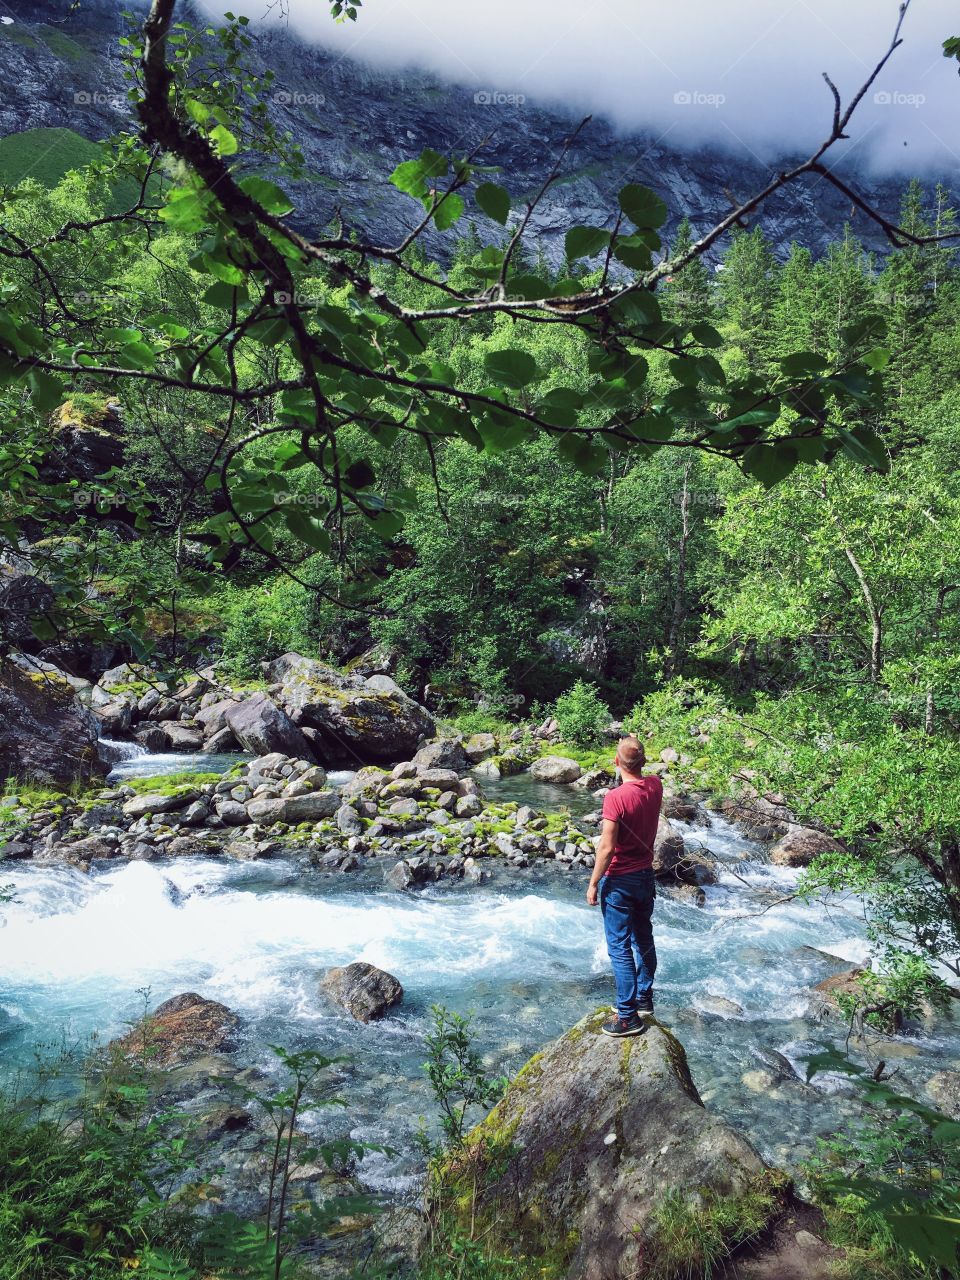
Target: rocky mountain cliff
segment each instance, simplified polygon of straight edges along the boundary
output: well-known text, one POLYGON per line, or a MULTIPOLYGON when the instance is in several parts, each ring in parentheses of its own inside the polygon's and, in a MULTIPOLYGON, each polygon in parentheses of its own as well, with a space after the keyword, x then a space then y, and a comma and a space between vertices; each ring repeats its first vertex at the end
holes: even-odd
MULTIPOLYGON (((385 243, 400 238, 418 209, 385 182, 395 165, 428 145, 442 152, 467 151, 491 133, 483 161, 502 167, 505 182, 517 198, 538 186, 572 123, 552 106, 448 83, 422 71, 385 72, 356 61, 335 58, 278 26, 260 33, 254 58, 277 74, 269 93, 274 120, 295 135, 315 176, 296 190, 299 220, 306 230, 320 230, 340 208, 348 222, 385 243)), ((16 20, 0 25, 0 134, 36 128, 69 128, 91 140, 106 137, 130 119, 116 41, 125 26, 118 9, 104 0, 91 0, 75 13, 53 0, 18 6, 16 20)), ((561 258, 563 233, 573 222, 606 223, 618 189, 627 181, 640 181, 660 192, 671 210, 670 230, 685 212, 697 229, 705 229, 729 208, 729 197, 743 198, 768 180, 771 168, 757 161, 710 151, 676 151, 651 136, 618 134, 604 120, 594 119, 571 149, 565 167, 568 178, 537 211, 530 234, 554 262, 561 258)), ((887 243, 871 224, 824 180, 812 178, 771 200, 762 216, 764 230, 783 255, 794 239, 820 252, 848 218, 869 247, 882 250, 887 243)), ((901 182, 848 173, 862 192, 888 214, 895 213, 901 182)), ((477 216, 481 236, 503 230, 477 216)))

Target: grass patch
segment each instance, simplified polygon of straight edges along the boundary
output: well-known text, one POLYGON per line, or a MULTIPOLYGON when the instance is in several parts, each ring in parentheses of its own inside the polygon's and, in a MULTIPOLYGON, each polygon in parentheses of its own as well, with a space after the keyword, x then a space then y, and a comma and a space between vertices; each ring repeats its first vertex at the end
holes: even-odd
POLYGON ((668 1190, 653 1212, 653 1230, 655 1249, 648 1280, 710 1280, 716 1269, 735 1249, 760 1235, 765 1229, 780 1205, 787 1179, 783 1175, 769 1170, 756 1179, 747 1190, 736 1196, 722 1197, 712 1189, 702 1190, 694 1199, 677 1189, 668 1190))
POLYGON ((88 66, 91 60, 91 53, 62 31, 45 25, 40 28, 40 36, 47 48, 61 60, 75 66, 88 66))
POLYGON ((131 779, 126 781, 125 785, 129 786, 138 794, 173 795, 185 790, 194 789, 206 784, 214 784, 221 781, 224 775, 210 772, 185 772, 131 779))

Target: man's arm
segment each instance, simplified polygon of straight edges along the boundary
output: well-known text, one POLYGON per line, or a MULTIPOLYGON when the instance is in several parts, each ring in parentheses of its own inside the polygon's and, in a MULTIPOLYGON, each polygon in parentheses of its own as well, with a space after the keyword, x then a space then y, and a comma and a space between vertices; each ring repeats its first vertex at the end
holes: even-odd
POLYGON ((595 858, 595 864, 586 896, 588 904, 592 906, 597 904, 599 882, 607 870, 615 849, 619 824, 618 822, 604 819, 602 823, 601 835, 595 858))

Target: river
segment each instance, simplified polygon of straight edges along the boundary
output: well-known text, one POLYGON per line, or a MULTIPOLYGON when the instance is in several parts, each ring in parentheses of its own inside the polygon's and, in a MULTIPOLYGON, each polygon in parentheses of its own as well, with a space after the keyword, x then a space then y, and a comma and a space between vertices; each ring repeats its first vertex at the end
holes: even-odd
MULTIPOLYGON (((585 875, 545 863, 519 871, 495 867, 490 881, 476 887, 451 879, 405 895, 384 888, 382 861, 350 874, 323 872, 288 858, 254 862, 183 858, 166 862, 103 864, 87 875, 70 867, 14 864, 0 878, 13 885, 16 901, 0 908, 0 1050, 5 1071, 27 1064, 39 1045, 107 1040, 141 1010, 145 988, 151 1005, 187 989, 224 1002, 243 1017, 245 1059, 270 1064, 269 1045, 312 1046, 347 1058, 334 1072, 347 1109, 322 1114, 327 1130, 392 1143, 398 1155, 364 1159, 362 1173, 369 1185, 386 1190, 405 1186, 417 1171, 411 1138, 432 1104, 421 1068, 432 1003, 473 1014, 477 1041, 492 1072, 514 1073, 532 1052, 612 995, 598 912, 584 903, 585 875), (319 994, 318 977, 327 966, 366 960, 398 976, 406 993, 397 1015, 368 1026, 358 1025, 319 994)), ((765 864, 760 851, 720 817, 705 818, 702 825, 680 825, 689 844, 704 844, 721 863, 719 883, 707 889, 705 908, 660 896, 656 909, 658 1014, 684 1042, 694 1077, 708 1106, 742 1127, 767 1158, 790 1167, 811 1150, 815 1136, 832 1132, 856 1107, 839 1078, 827 1078, 816 1088, 783 1078, 770 1054, 780 1054, 800 1073, 809 1054, 843 1039, 841 1027, 807 1017, 810 986, 847 965, 812 948, 858 949, 862 925, 857 902, 805 905, 789 899, 797 873, 765 864), (726 1018, 710 1011, 712 997, 732 999, 743 1012, 726 1018)), ((955 1018, 883 1042, 883 1056, 914 1081, 955 1062, 960 1036, 955 1018)), ((593 809, 596 802, 573 788, 548 788, 523 776, 484 786, 488 797, 593 809)), ((121 774, 183 768, 164 756, 117 762, 121 774)), ((224 767, 235 758, 192 758, 191 768, 224 767)))

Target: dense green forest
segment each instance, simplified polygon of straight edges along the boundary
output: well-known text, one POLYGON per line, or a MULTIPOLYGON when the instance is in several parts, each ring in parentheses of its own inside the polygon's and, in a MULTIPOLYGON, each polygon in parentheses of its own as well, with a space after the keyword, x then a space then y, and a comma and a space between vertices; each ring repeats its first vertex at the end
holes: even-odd
MULTIPOLYGON (((416 212, 409 241, 392 248, 366 243, 348 223, 306 236, 281 186, 303 169, 294 141, 276 132, 244 67, 245 20, 204 32, 170 24, 173 5, 154 4, 146 39, 127 39, 132 102, 140 124, 50 187, 31 177, 0 192, 0 541, 6 561, 43 585, 0 613, 2 659, 21 649, 80 677, 126 659, 181 678, 211 664, 238 688, 262 684, 262 663, 291 651, 345 668, 375 647, 398 682, 454 728, 503 734, 556 715, 568 750, 599 763, 611 719, 659 748, 680 747, 676 777, 705 792, 771 795, 843 842, 809 868, 796 892, 863 892, 880 963, 863 981, 858 1011, 877 1027, 948 999, 944 978, 960 976, 960 267, 951 192, 923 177, 905 184, 889 253, 868 254, 857 237, 867 213, 855 207, 824 256, 766 240, 760 200, 713 230, 683 221, 668 238, 663 200, 637 183, 622 188, 608 227, 570 227, 563 264, 552 264, 524 232, 539 196, 513 194, 473 156, 443 157, 428 149, 391 175, 416 212), (422 247, 425 228, 444 234, 442 253, 422 247), (482 240, 479 213, 502 229, 482 240)), ((95 1168, 143 1178, 156 1153, 141 1080, 127 1081, 137 1143, 103 1147, 96 1128, 74 1139, 95 1168)), ((930 1249, 905 1261, 886 1235, 875 1275, 932 1276, 955 1255, 956 1170, 952 1166, 930 1249)), ((42 1158, 65 1180, 50 1131, 8 1117, 0 1137, 18 1160, 42 1158)), ((521 1273, 480 1256, 443 1275, 498 1277, 521 1273)), ((464 1029, 438 1018, 438 1062, 452 1041, 473 1065, 464 1029)), ((110 1214, 136 1223, 143 1206, 118 1195, 110 1214)), ((141 1244, 132 1225, 110 1256, 141 1244)), ((496 1097, 474 1081, 473 1104, 496 1097)), ((838 105, 834 141, 850 122, 838 105)))

